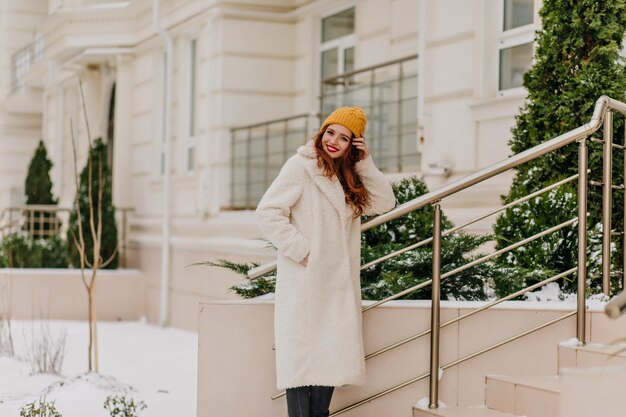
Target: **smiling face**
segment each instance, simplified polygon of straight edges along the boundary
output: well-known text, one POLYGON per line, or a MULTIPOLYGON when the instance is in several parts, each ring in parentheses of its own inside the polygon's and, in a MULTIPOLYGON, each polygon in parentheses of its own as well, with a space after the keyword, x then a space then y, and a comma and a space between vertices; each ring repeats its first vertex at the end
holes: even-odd
POLYGON ((324 151, 334 159, 341 157, 348 150, 351 145, 351 140, 352 134, 350 130, 344 126, 339 124, 330 124, 327 128, 321 140, 324 151))

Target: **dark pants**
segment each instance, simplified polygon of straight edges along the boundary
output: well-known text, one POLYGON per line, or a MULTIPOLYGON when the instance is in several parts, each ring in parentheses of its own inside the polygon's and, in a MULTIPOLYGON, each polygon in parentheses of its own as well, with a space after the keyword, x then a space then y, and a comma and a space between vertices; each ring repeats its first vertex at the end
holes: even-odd
POLYGON ((286 389, 286 394, 288 413, 289 417, 329 417, 329 408, 334 388, 333 386, 304 386, 302 387, 290 388, 286 389))

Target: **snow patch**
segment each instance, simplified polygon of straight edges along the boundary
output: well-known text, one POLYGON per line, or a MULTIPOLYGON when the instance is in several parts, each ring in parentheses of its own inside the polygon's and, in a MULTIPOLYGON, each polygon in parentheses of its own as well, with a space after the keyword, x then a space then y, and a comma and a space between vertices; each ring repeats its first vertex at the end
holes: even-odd
POLYGON ((92 388, 110 393, 113 393, 126 395, 137 391, 132 386, 123 383, 111 376, 102 375, 91 372, 87 372, 72 378, 67 378, 56 382, 44 389, 41 395, 46 397, 54 393, 64 390, 79 390, 86 387, 92 388))
POLYGON ((65 417, 110 417, 102 405, 108 395, 126 395, 146 404, 148 408, 140 416, 151 417, 196 417, 197 389, 197 333, 171 328, 165 328, 140 322, 98 322, 98 330, 100 374, 87 373, 87 360, 88 324, 83 321, 49 321, 52 332, 62 327, 67 329, 65 357, 60 375, 39 374, 30 376, 28 363, 20 360, 26 351, 28 328, 39 329, 38 321, 12 320, 12 328, 15 341, 16 358, 0 357, 0 416, 18 416, 20 407, 45 395, 48 401, 55 401, 56 409, 65 417))
POLYGON ((574 347, 579 346, 580 342, 577 338, 574 337, 564 341, 559 342, 559 346, 570 346, 574 347))
POLYGON ((559 284, 555 282, 552 282, 545 285, 538 290, 530 293, 526 293, 526 301, 560 301, 559 294, 560 296, 560 288, 559 284))
MULTIPOLYGON (((429 399, 428 397, 424 397, 417 401, 418 402, 414 405, 416 408, 423 409, 429 409, 429 399)), ((447 408, 446 404, 441 401, 439 401, 439 408, 447 408)))

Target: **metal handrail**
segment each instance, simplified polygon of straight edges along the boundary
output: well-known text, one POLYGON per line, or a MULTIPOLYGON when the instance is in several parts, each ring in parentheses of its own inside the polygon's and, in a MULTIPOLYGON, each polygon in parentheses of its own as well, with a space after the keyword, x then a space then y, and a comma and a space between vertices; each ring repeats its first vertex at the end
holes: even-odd
MULTIPOLYGON (((606 96, 602 96, 597 101, 591 121, 582 126, 497 163, 482 169, 476 172, 398 206, 388 212, 368 219, 360 224, 362 232, 403 216, 484 181, 518 166, 576 141, 587 137, 594 133, 600 126, 603 120, 605 111, 610 107, 626 114, 626 104, 618 102, 606 96)), ((276 267, 276 260, 248 270, 248 278, 253 279, 275 271, 276 267)))
MULTIPOLYGON (((506 301, 511 300, 528 292, 532 291, 552 282, 562 278, 575 272, 577 268, 573 268, 546 279, 501 298, 493 301, 481 307, 441 324, 440 328, 443 328, 449 325, 465 319, 506 301)), ((429 329, 422 332, 404 339, 400 341, 371 353, 365 356, 366 361, 367 360, 388 351, 417 339, 430 333, 431 329, 429 329)))
MULTIPOLYGON (((459 364, 511 342, 533 333, 577 314, 577 310, 571 312, 519 334, 509 338, 483 349, 456 360, 441 367, 442 371, 459 364)), ((409 385, 413 383, 429 377, 432 373, 428 372, 415 378, 411 379, 379 393, 359 401, 347 407, 338 410, 330 414, 329 417, 336 416, 351 410, 359 406, 409 385)))
MULTIPOLYGON (((473 261, 469 262, 441 275, 439 279, 444 279, 450 276, 500 255, 510 251, 542 237, 546 235, 561 229, 578 221, 578 218, 573 218, 522 240, 499 250, 486 255, 473 261)), ((393 295, 378 301, 368 306, 362 308, 363 312, 374 308, 389 301, 393 300, 427 286, 433 284, 433 279, 430 279, 393 295)))
MULTIPOLYGON (((603 234, 602 268, 603 286, 610 277, 610 255, 606 242, 611 238, 610 193, 613 187, 611 180, 612 116, 609 110, 614 110, 626 115, 626 104, 603 95, 597 100, 591 122, 468 176, 399 206, 389 212, 369 219, 360 225, 363 231, 395 219, 430 204, 434 205, 433 236, 433 279, 420 284, 366 307, 363 311, 373 308, 387 301, 432 284, 431 329, 367 356, 369 358, 429 333, 431 334, 431 349, 430 372, 377 394, 330 414, 335 416, 429 376, 430 382, 429 408, 438 408, 438 379, 432 375, 439 370, 439 332, 442 327, 489 308, 497 304, 577 271, 578 279, 577 310, 506 340, 448 364, 441 369, 451 367, 569 317, 577 314, 577 335, 580 343, 585 343, 585 314, 586 308, 585 295, 587 231, 587 195, 588 169, 587 140, 604 122, 603 159, 603 191, 602 230, 610 232, 603 234), (461 266, 441 275, 441 218, 440 201, 444 198, 569 144, 579 142, 578 159, 578 174, 561 181, 559 185, 578 178, 578 216, 572 219, 461 266), (542 236, 578 222, 578 263, 576 267, 482 307, 443 325, 439 323, 440 281, 446 277, 523 245, 542 236)), ((248 274, 251 279, 276 270, 276 261, 250 270, 248 274)), ((625 255, 623 273, 626 282, 626 259, 625 255)), ((626 219, 626 192, 624 196, 626 219)), ((626 233, 622 233, 624 238, 626 243, 626 233)), ((626 151, 623 157, 626 163, 626 151)), ((529 200, 530 195, 523 198, 529 200)))
MULTIPOLYGON (((520 198, 501 207, 479 216, 460 225, 447 230, 442 233, 442 237, 447 236, 468 226, 521 203, 529 200, 546 192, 577 179, 580 175, 576 174, 543 188, 524 197, 520 198)), ((418 242, 395 251, 362 265, 360 269, 364 270, 372 266, 404 253, 418 248, 432 242, 433 238, 431 237, 418 242)))

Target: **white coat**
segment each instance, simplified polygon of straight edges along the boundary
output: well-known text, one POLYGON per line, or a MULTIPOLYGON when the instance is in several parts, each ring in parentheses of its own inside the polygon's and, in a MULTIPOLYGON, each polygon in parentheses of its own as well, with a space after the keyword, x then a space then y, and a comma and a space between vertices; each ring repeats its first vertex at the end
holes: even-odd
MULTIPOLYGON (((315 149, 312 138, 286 161, 279 174, 264 194, 255 212, 261 230, 278 250, 274 321, 277 388, 283 389, 309 385, 339 386, 364 384, 366 379, 362 330, 360 271, 360 217, 354 218, 352 208, 346 204, 344 191, 337 177, 328 179, 317 166, 315 149), (299 263, 309 254, 306 267, 299 263)), ((355 168, 370 195, 371 203, 364 211, 365 215, 379 214, 392 210, 396 202, 390 183, 376 167, 370 155, 356 164, 355 168)))

